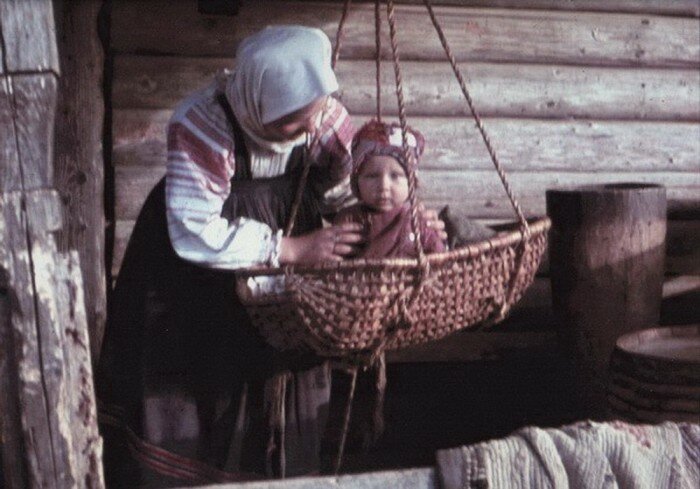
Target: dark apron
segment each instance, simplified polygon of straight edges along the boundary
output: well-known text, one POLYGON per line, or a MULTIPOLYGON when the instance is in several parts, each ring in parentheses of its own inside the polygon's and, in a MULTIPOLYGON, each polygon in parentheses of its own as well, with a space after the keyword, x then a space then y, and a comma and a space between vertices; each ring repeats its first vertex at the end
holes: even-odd
MULTIPOLYGON (((178 258, 168 238, 165 205, 165 179, 151 191, 136 221, 113 294, 96 384, 106 445, 105 466, 113 487, 156 487, 279 476, 280 467, 286 466, 286 476, 314 473, 319 470, 320 443, 327 417, 330 392, 330 372, 327 364, 315 356, 278 353, 258 336, 236 296, 233 273, 206 269, 178 258), (284 411, 273 409, 280 387, 286 391, 284 411), (283 431, 272 421, 275 412, 284 412, 283 431)), ((235 135, 236 171, 231 183, 231 192, 222 209, 223 218, 247 217, 267 223, 275 232, 286 224, 303 164, 303 146, 292 151, 285 174, 272 178, 252 179, 243 133, 224 98, 219 98, 235 135)), ((307 185, 295 225, 295 235, 320 227, 319 196, 307 185)))

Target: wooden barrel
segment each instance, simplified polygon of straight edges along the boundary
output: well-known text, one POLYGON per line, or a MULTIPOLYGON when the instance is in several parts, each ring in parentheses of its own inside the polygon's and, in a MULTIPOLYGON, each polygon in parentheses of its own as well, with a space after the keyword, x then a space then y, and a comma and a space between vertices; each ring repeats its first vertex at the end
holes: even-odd
POLYGON ((620 183, 547 190, 547 213, 552 220, 549 245, 553 311, 558 324, 559 337, 570 358, 575 376, 575 393, 582 417, 603 418, 607 415, 606 385, 610 356, 620 335, 656 326, 659 322, 664 266, 667 204, 664 186, 640 183, 620 183))
POLYGON ((684 421, 696 423, 700 422, 700 325, 669 327, 648 329, 623 335, 618 340, 611 356, 609 381, 607 395, 609 411, 613 417, 638 422, 684 421))

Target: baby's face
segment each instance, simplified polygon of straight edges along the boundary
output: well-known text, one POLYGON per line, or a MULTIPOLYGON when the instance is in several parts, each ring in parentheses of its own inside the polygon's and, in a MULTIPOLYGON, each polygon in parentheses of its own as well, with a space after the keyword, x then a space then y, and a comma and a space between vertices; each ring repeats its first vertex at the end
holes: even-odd
POLYGON ((363 164, 359 173, 357 183, 360 200, 369 207, 378 211, 389 211, 403 204, 408 197, 408 180, 402 167, 396 159, 390 156, 370 156, 363 164))

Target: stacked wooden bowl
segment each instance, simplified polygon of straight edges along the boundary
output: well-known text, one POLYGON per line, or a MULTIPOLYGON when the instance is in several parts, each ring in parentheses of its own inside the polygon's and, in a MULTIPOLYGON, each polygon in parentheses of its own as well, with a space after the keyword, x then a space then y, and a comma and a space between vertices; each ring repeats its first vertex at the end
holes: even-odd
POLYGON ((618 339, 610 361, 610 371, 607 397, 609 409, 613 417, 636 422, 655 423, 665 421, 692 422, 700 423, 700 325, 648 329, 624 335, 618 339))

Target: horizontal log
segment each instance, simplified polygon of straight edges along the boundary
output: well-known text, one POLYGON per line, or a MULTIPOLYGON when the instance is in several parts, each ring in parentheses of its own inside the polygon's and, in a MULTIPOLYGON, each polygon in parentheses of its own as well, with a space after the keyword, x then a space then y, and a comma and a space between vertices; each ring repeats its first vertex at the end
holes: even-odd
MULTIPOLYGON (((651 171, 697 171, 699 166, 700 144, 700 124, 695 123, 551 120, 485 118, 484 124, 500 160, 515 170, 604 171, 638 172, 651 171)), ((422 169, 491 169, 492 165, 484 144, 472 120, 461 117, 417 117, 409 119, 410 124, 421 131, 426 139, 426 150, 420 165, 422 169)), ((162 167, 166 161, 166 128, 171 112, 163 110, 141 110, 121 109, 113 112, 113 147, 112 162, 114 166, 135 165, 162 167)), ((354 118, 357 126, 369 117, 360 115, 354 118)))
MULTIPOLYGON (((505 62, 558 62, 576 64, 644 66, 697 66, 700 62, 700 48, 696 19, 646 15, 612 14, 526 10, 480 9, 456 7, 438 7, 435 11, 458 60, 483 60, 505 62)), ((245 1, 236 17, 198 15, 195 1, 173 2, 162 0, 145 3, 124 1, 114 3, 112 13, 112 47, 118 52, 146 52, 192 56, 230 56, 241 39, 267 24, 300 24, 318 27, 334 38, 343 5, 336 3, 324 3, 268 1, 264 5, 245 1)), ((398 40, 403 60, 444 59, 444 53, 436 35, 426 35, 433 30, 423 7, 416 6, 397 6, 398 40)), ((345 27, 341 52, 341 58, 374 58, 374 14, 372 5, 364 4, 353 7, 345 27)), ((389 42, 383 42, 385 56, 389 54, 389 42)))
MULTIPOLYGON (((545 215, 544 193, 546 189, 570 187, 585 185, 629 182, 662 184, 666 186, 669 200, 669 210, 697 202, 700 185, 700 173, 666 172, 637 172, 633 174, 616 172, 575 172, 509 172, 509 179, 514 192, 524 212, 529 215, 545 215)), ((501 184, 494 171, 457 171, 423 171, 419 177, 422 184, 422 199, 429 205, 449 204, 462 209, 466 214, 475 217, 505 217, 513 214, 512 208, 506 197, 501 184)))
MULTIPOLYGON (((625 182, 657 183, 666 185, 669 199, 669 210, 696 202, 700 183, 700 173, 668 172, 638 172, 633 174, 620 172, 541 172, 515 171, 508 174, 511 185, 526 215, 545 215, 545 189, 582 185, 625 182)), ((419 175, 421 183, 420 196, 428 205, 439 206, 448 204, 466 214, 476 218, 505 218, 515 215, 495 171, 477 170, 424 170, 419 175)), ((144 200, 150 190, 164 174, 164 167, 123 166, 115 168, 115 214, 117 219, 135 219, 144 200)))
MULTIPOLYGON (((671 1, 661 0, 571 0, 564 1, 557 0, 437 0, 430 2, 434 5, 448 5, 466 7, 484 7, 497 8, 581 11, 616 12, 687 16, 700 17, 700 4, 695 0, 675 0, 671 1)), ((416 4, 423 5, 424 0, 397 0, 395 4, 416 4)), ((332 0, 341 3, 345 0, 332 0)), ((300 0, 304 1, 318 1, 316 0, 300 0)))
MULTIPOLYGON (((665 274, 670 275, 681 275, 676 282, 665 284, 664 297, 671 297, 691 290, 698 285, 700 273, 700 221, 668 220, 667 226, 665 274)), ((134 225, 134 220, 117 220, 115 227, 115 237, 113 251, 112 276, 116 277, 134 225)), ((548 253, 544 253, 537 276, 546 277, 549 273, 549 260, 548 253)), ((478 222, 485 225, 491 225, 504 222, 502 220, 484 219, 479 219, 478 222)), ((541 307, 543 302, 538 303, 534 301, 532 307, 541 307)))
MULTIPOLYGON (((700 120, 700 74, 699 70, 638 68, 632 69, 590 67, 585 69, 579 67, 558 65, 473 63, 463 68, 475 104, 481 115, 550 118, 570 118, 700 120)), ((120 55, 115 57, 112 101, 115 108, 173 108, 191 92, 207 85, 221 69, 233 67, 233 58, 185 58, 179 57, 120 55)), ((446 62, 403 62, 402 67, 406 107, 408 115, 463 115, 470 114, 455 77, 446 62)), ((342 98, 351 113, 374 113, 376 109, 375 65, 372 61, 341 61, 337 69, 342 98)), ((382 72, 382 111, 388 114, 397 114, 397 108, 392 67, 384 62, 382 72)))

